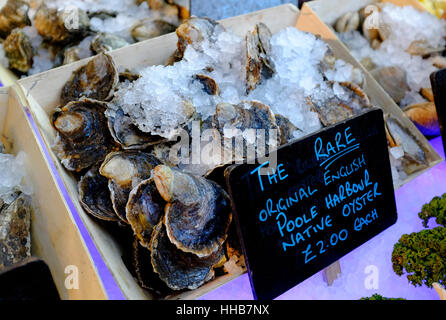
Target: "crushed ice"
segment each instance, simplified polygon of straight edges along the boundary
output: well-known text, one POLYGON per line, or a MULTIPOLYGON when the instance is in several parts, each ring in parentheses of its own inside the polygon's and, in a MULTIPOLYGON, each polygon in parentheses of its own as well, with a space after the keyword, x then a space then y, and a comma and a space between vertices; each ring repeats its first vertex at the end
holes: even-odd
POLYGON ((9 200, 13 200, 10 195, 16 190, 19 190, 27 194, 33 193, 29 186, 25 186, 23 179, 25 175, 25 163, 26 157, 25 153, 21 151, 15 156, 10 154, 0 153, 0 196, 7 204, 9 200))

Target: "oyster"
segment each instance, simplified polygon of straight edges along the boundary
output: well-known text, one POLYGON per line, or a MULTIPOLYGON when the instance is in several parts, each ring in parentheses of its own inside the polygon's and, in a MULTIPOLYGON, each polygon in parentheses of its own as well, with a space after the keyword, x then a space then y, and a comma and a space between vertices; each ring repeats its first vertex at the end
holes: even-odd
POLYGON ((404 108, 404 111, 421 132, 424 136, 438 136, 440 133, 440 128, 437 115, 436 108, 434 102, 426 102, 410 105, 404 108))
POLYGON ((116 35, 108 33, 98 33, 93 39, 91 43, 90 49, 96 54, 105 52, 117 49, 123 47, 128 46, 129 44, 126 40, 116 35))
POLYGON ((358 29, 360 24, 360 17, 359 12, 347 12, 347 13, 337 20, 335 24, 335 30, 340 33, 345 32, 349 32, 354 31, 358 29))
POLYGON ((30 249, 31 245, 30 236, 31 204, 31 198, 23 193, 18 192, 14 194, 15 198, 9 205, 2 200, 3 203, 0 209, 0 269, 13 264, 17 263, 31 255, 30 249))
POLYGON ((138 80, 141 76, 140 74, 134 73, 127 69, 124 71, 119 73, 119 82, 123 82, 127 81, 132 82, 138 80))
POLYGON ((63 105, 71 101, 75 101, 82 97, 103 101, 105 101, 111 98, 115 89, 119 82, 119 75, 112 58, 107 53, 102 53, 91 59, 91 60, 85 65, 74 71, 71 77, 62 89, 61 98, 63 105))
POLYGON ((389 67, 384 67, 376 69, 371 72, 372 75, 382 87, 391 97, 396 103, 400 103, 405 96, 409 88, 407 81, 406 72, 399 67, 393 66, 389 67))
POLYGON ((203 85, 203 89, 207 94, 212 95, 219 95, 219 88, 215 80, 210 77, 206 75, 200 74, 198 74, 193 77, 193 81, 198 81, 203 85))
POLYGON ((154 226, 158 223, 164 214, 164 208, 166 203, 159 193, 154 182, 153 178, 151 178, 143 181, 130 192, 129 199, 126 206, 126 217, 136 236, 144 247, 149 248, 149 244, 154 226))
POLYGON ((167 286, 165 282, 161 280, 158 274, 154 272, 153 267, 151 261, 151 254, 150 250, 142 246, 136 237, 132 244, 132 264, 133 270, 140 286, 147 289, 151 290, 151 292, 156 294, 162 297, 172 292, 172 290, 167 286))
POLYGON ((154 180, 157 188, 164 200, 168 202, 165 209, 165 214, 164 221, 169 239, 179 249, 185 252, 189 252, 201 257, 206 257, 218 251, 223 243, 226 239, 228 230, 232 217, 229 197, 223 189, 214 182, 198 176, 193 176, 168 167, 169 166, 161 165, 155 168, 154 173, 154 180))
POLYGON ((177 56, 182 58, 187 45, 196 44, 200 43, 206 39, 210 39, 216 27, 219 26, 221 27, 217 22, 211 19, 207 18, 202 18, 192 17, 184 22, 176 29, 176 33, 178 37, 177 49, 178 51, 176 54, 177 56))
POLYGON ((281 144, 285 144, 294 139, 295 138, 294 133, 297 131, 302 131, 295 126, 294 126, 290 120, 282 115, 277 114, 276 113, 275 118, 277 124, 280 129, 281 144))
POLYGON ((338 95, 333 97, 327 101, 319 101, 313 100, 308 96, 308 102, 313 110, 318 113, 319 118, 323 126, 327 126, 332 125, 358 114, 367 109, 371 108, 372 106, 367 95, 358 85, 348 82, 335 83, 332 85, 337 91, 342 90, 342 99, 338 95))
POLYGON ((161 222, 155 226, 150 244, 151 258, 152 265, 154 270, 165 283, 173 290, 190 289, 196 289, 214 276, 213 265, 219 262, 223 255, 223 251, 221 246, 216 252, 205 258, 201 258, 194 254, 183 252, 170 242, 164 224, 161 222))
POLYGON ((163 35, 169 33, 176 31, 176 26, 170 23, 160 19, 155 20, 148 18, 142 20, 138 23, 133 26, 131 30, 131 35, 135 41, 142 41, 163 35))
POLYGON ((17 28, 12 31, 3 43, 5 52, 9 62, 9 66, 14 69, 24 73, 28 72, 32 68, 33 62, 33 50, 31 42, 27 35, 20 29, 17 28))
POLYGON ((417 40, 412 42, 406 50, 410 55, 417 56, 428 57, 433 54, 442 52, 446 49, 444 46, 436 47, 432 47, 428 44, 427 40, 417 40))
POLYGON ((37 10, 34 19, 34 24, 39 34, 45 39, 51 42, 63 43, 68 42, 77 36, 84 34, 88 30, 90 23, 89 17, 84 11, 80 9, 65 11, 59 11, 55 8, 48 8, 44 2, 37 10))
POLYGON ((113 112, 109 109, 109 112, 106 113, 108 120, 108 124, 110 132, 115 141, 120 144, 123 149, 144 149, 149 146, 163 142, 165 139, 159 136, 154 136, 149 133, 143 132, 136 126, 133 123, 129 117, 125 115, 122 109, 119 108, 113 112))
POLYGON ((28 16, 29 4, 24 1, 18 0, 8 0, 3 6, 0 11, 0 36, 4 38, 8 36, 15 28, 20 28, 31 25, 31 22, 28 16))
POLYGON ((134 187, 144 180, 149 179, 153 168, 161 163, 158 159, 151 155, 140 151, 120 151, 118 152, 113 152, 107 155, 99 170, 100 174, 107 178, 109 182, 108 186, 111 194, 111 198, 115 212, 120 219, 125 222, 128 223, 126 216, 126 207, 130 193, 134 187))
POLYGON ((62 108, 57 110, 52 116, 51 121, 53 126, 57 132, 57 136, 53 149, 63 165, 70 171, 80 171, 93 165, 105 158, 107 154, 116 148, 107 126, 107 120, 104 113, 107 104, 98 101, 87 99, 81 99, 83 100, 70 102, 62 108))
POLYGON ((98 219, 110 221, 117 221, 119 220, 114 211, 110 196, 110 193, 108 189, 108 181, 106 178, 99 174, 99 165, 95 165, 81 178, 78 184, 79 201, 84 209, 90 214, 98 219))
POLYGON ((404 154, 401 160, 402 162, 403 168, 406 174, 410 174, 419 170, 427 166, 427 161, 425 152, 422 147, 422 144, 418 141, 416 137, 406 130, 400 122, 400 121, 395 118, 391 116, 387 116, 385 120, 386 126, 387 137, 390 147, 394 147, 399 146, 403 148, 404 154))
POLYGON ((265 24, 260 22, 256 26, 255 31, 258 37, 259 41, 258 45, 259 49, 260 57, 263 63, 262 74, 265 78, 270 78, 275 72, 274 66, 271 57, 272 52, 271 41, 272 34, 269 28, 265 24))

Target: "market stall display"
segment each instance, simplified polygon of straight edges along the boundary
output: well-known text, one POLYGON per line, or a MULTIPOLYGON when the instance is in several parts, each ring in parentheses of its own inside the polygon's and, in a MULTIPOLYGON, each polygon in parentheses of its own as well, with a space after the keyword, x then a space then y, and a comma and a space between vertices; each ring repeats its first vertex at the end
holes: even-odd
POLYGON ((442 54, 445 49, 446 22, 429 13, 416 1, 395 2, 389 1, 354 1, 344 2, 339 6, 335 2, 321 1, 312 2, 308 4, 321 18, 326 23, 332 25, 339 38, 349 49, 353 56, 363 64, 386 91, 404 111, 425 136, 438 136, 440 132, 429 76, 433 72, 446 67, 446 61, 442 54), (337 9, 328 14, 329 6, 337 9))
POLYGON ((113 1, 93 0, 72 0, 68 1, 50 0, 46 1, 38 0, 8 0, 3 2, 0 12, 0 33, 2 40, 0 47, 0 63, 2 67, 0 79, 4 84, 9 84, 16 78, 39 73, 61 65, 86 58, 98 53, 108 51, 174 31, 184 18, 189 17, 189 1, 167 1, 117 0, 113 1), (7 68, 13 72, 8 73, 7 68))
MULTIPOLYGON (((400 162, 393 162, 395 185, 399 186, 437 163, 440 159, 423 137, 361 66, 333 38, 325 43, 311 34, 287 27, 296 25, 297 11, 294 6, 283 6, 222 21, 220 25, 208 19, 191 19, 177 29, 178 41, 173 33, 80 62, 19 81, 43 136, 58 170, 79 214, 126 297, 132 298, 155 297, 141 290, 134 278, 145 287, 143 278, 152 267, 139 264, 140 258, 149 254, 152 264, 170 288, 200 288, 177 294, 175 298, 194 298, 239 275, 243 270, 240 257, 231 259, 227 253, 236 251, 222 246, 228 231, 220 228, 210 234, 220 234, 204 247, 196 247, 196 242, 203 242, 199 232, 191 238, 180 239, 175 233, 188 225, 178 223, 176 211, 183 207, 193 218, 204 208, 210 218, 227 216, 224 207, 225 191, 204 176, 210 169, 226 164, 213 157, 204 166, 175 163, 169 155, 173 143, 167 141, 189 130, 194 120, 200 120, 201 126, 219 132, 226 128, 244 129, 256 123, 261 128, 284 129, 270 147, 275 148, 281 144, 352 116, 375 105, 385 110, 389 144, 393 153, 401 154, 400 162), (93 216, 121 222, 137 234, 139 243, 133 242, 137 265, 132 276, 121 257, 132 250, 110 234, 105 226, 86 214, 82 207, 93 216), (177 278, 157 267, 157 261, 171 261, 172 252, 185 255, 185 264, 178 266, 181 274, 195 270, 198 281, 179 285, 170 281, 177 278), (146 198, 156 204, 137 214, 130 213, 146 198), (104 91, 93 91, 77 84, 82 77, 92 79, 86 84, 102 87, 104 91), (226 275, 218 272, 222 247, 226 252, 226 275), (147 165, 141 167, 132 163, 134 157, 142 157, 147 165), (212 266, 216 269, 216 279, 201 286, 210 277, 212 266), (170 213, 158 223, 160 207, 170 213), (94 72, 97 68, 107 76, 98 81, 94 72), (91 196, 87 190, 97 190, 100 185, 100 194, 91 196), (89 156, 81 157, 77 154, 86 150, 89 156), (63 88, 80 88, 78 93, 63 88), (276 98, 267 92, 281 92, 276 98), (282 17, 280 22, 272 18, 278 14, 282 17), (150 46, 152 55, 144 54, 150 46), (182 188, 177 189, 175 181, 179 181, 182 188), (54 89, 50 93, 46 89, 50 86, 54 89), (108 198, 108 190, 115 195, 108 198), (78 144, 76 136, 83 137, 78 144), (97 144, 98 139, 107 143, 97 144), (218 256, 209 260, 215 252, 218 256)), ((319 22, 310 17, 315 35, 319 33, 319 22)), ((230 159, 243 158, 243 154, 232 154, 230 159)))

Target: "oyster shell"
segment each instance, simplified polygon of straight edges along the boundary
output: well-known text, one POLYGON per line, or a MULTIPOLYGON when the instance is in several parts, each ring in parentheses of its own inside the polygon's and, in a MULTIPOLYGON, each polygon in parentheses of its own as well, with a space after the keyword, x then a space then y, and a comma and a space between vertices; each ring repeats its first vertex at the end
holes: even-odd
POLYGON ((248 94, 256 88, 260 84, 262 71, 263 63, 260 57, 259 47, 259 40, 257 35, 253 32, 248 32, 246 36, 247 61, 246 70, 246 93, 248 94))
POLYGON ((176 31, 176 26, 172 24, 161 19, 155 20, 148 18, 142 20, 138 23, 133 26, 131 30, 131 35, 135 41, 142 41, 163 35, 169 33, 176 31))
POLYGON ((385 120, 388 140, 391 147, 400 146, 403 148, 404 154, 403 158, 401 159, 404 170, 406 174, 410 174, 419 170, 427 166, 427 161, 425 152, 422 147, 422 144, 418 141, 416 137, 406 130, 400 122, 400 121, 395 118, 391 116, 387 116, 385 120))
POLYGON ((96 54, 114 50, 123 47, 130 45, 126 40, 116 35, 108 33, 98 33, 93 39, 91 43, 90 48, 96 54))
POLYGON ((151 258, 152 265, 154 270, 165 283, 173 290, 190 289, 192 290, 197 288, 214 276, 212 266, 220 261, 223 255, 223 251, 221 247, 213 254, 205 258, 200 258, 196 255, 182 251, 170 242, 164 224, 161 222, 155 226, 150 244, 151 258))
POLYGON ((184 22, 176 29, 176 33, 178 37, 177 50, 179 51, 176 53, 177 57, 182 57, 187 46, 191 44, 198 44, 206 39, 210 39, 216 27, 219 26, 221 27, 217 22, 211 19, 207 18, 202 18, 192 17, 184 22))
POLYGON ((149 248, 149 244, 154 226, 159 223, 160 220, 164 214, 164 208, 166 203, 159 193, 154 182, 153 178, 151 178, 143 181, 130 192, 129 199, 126 206, 126 217, 136 236, 139 240, 142 246, 149 248))
POLYGON ((300 129, 293 125, 291 121, 286 117, 278 114, 277 115, 276 113, 275 118, 277 124, 280 129, 281 144, 285 144, 294 139, 295 139, 294 133, 297 131, 301 131, 300 129))
POLYGON ((113 152, 107 155, 99 170, 100 174, 107 178, 109 182, 108 186, 111 194, 111 198, 115 212, 120 219, 125 222, 128 223, 126 216, 126 207, 130 193, 134 187, 144 180, 149 179, 153 168, 162 163, 156 158, 150 154, 139 151, 120 151, 118 152, 113 152))
POLYGON ((226 239, 228 229, 232 219, 229 197, 223 189, 214 182, 201 177, 190 175, 164 165, 156 166, 153 174, 156 186, 163 199, 168 202, 165 209, 165 214, 164 221, 169 239, 179 249, 185 252, 189 252, 201 257, 206 257, 218 251, 223 243, 226 239))
POLYGON ((203 85, 203 89, 207 94, 212 95, 219 95, 219 88, 215 80, 208 76, 203 74, 198 74, 193 77, 193 81, 198 81, 203 85))
POLYGON ((434 102, 426 102, 410 105, 404 108, 404 111, 421 132, 424 136, 436 136, 440 135, 440 128, 437 114, 435 104, 434 102))
POLYGON ((360 24, 360 17, 359 12, 354 11, 356 12, 348 12, 336 21, 335 26, 335 30, 340 33, 345 32, 349 32, 354 31, 358 29, 360 24))
POLYGON ((437 47, 433 47, 428 44, 427 40, 414 40, 405 51, 414 56, 418 56, 427 57, 433 54, 443 52, 446 48, 443 46, 437 47))
POLYGON ((138 80, 141 76, 140 74, 134 73, 127 69, 124 71, 119 73, 119 82, 123 82, 127 81, 132 82, 138 80))
POLYGON ((119 82, 119 75, 112 58, 107 53, 102 53, 91 59, 91 60, 85 65, 74 71, 71 77, 62 89, 61 98, 63 105, 71 101, 75 101, 82 97, 103 101, 105 101, 111 98, 115 89, 119 82))
POLYGON ((116 148, 107 126, 107 120, 104 113, 107 104, 98 101, 87 99, 81 99, 83 100, 70 102, 65 106, 57 111, 52 115, 51 122, 57 133, 55 144, 53 148, 57 156, 68 170, 73 171, 80 171, 93 165, 105 158, 107 154, 116 148))
POLYGON ((260 22, 256 26, 255 31, 258 37, 259 41, 259 47, 260 57, 263 63, 262 74, 265 78, 270 78, 275 72, 273 61, 271 59, 272 49, 271 44, 271 40, 272 34, 269 28, 265 24, 260 22))
POLYGON ((0 213, 0 269, 13 264, 17 263, 31 255, 30 225, 31 215, 31 198, 23 193, 18 192, 15 199, 8 205, 8 204, 3 203, 0 213))
POLYGON ((391 97, 396 103, 400 103, 405 96, 409 88, 407 81, 406 72, 402 68, 395 66, 389 67, 384 67, 376 69, 371 72, 372 75, 382 87, 391 97))
POLYGON ((338 90, 343 89, 342 99, 338 96, 334 96, 327 101, 316 101, 308 97, 308 102, 313 110, 318 113, 319 118, 323 126, 327 126, 332 125, 358 114, 367 109, 371 108, 372 106, 366 93, 357 85, 350 82, 343 82, 339 83, 334 83, 333 86, 339 85, 338 90))
POLYGON ((10 68, 17 70, 23 73, 27 72, 32 68, 33 62, 33 50, 31 42, 27 35, 20 29, 17 28, 12 31, 3 43, 5 52, 8 59, 10 68))
POLYGON ((114 211, 110 196, 110 193, 108 189, 108 181, 106 178, 99 174, 99 165, 95 165, 81 178, 78 184, 79 201, 86 212, 99 219, 109 221, 119 221, 119 220, 114 211))
POLYGON ((29 4, 24 1, 18 0, 8 0, 3 6, 0 11, 0 37, 6 38, 15 28, 20 28, 31 25, 31 22, 28 16, 29 4))
POLYGON ((172 292, 172 290, 167 286, 165 282, 161 280, 158 274, 154 272, 153 267, 151 261, 151 253, 149 249, 142 246, 136 237, 132 244, 132 266, 136 277, 140 286, 151 291, 159 296, 163 297, 172 292))
POLYGON ((146 148, 149 146, 160 143, 167 140, 159 136, 154 136, 149 133, 143 132, 136 126, 133 123, 129 117, 125 115, 122 109, 119 108, 113 112, 107 112, 108 124, 109 129, 112 136, 116 142, 120 144, 122 148, 128 150, 133 149, 137 149, 141 150, 146 148))
POLYGON ((65 43, 70 41, 77 36, 84 34, 88 30, 90 23, 89 17, 83 10, 79 9, 67 11, 59 11, 55 8, 48 8, 44 2, 37 10, 34 19, 34 24, 39 34, 45 39, 51 42, 65 43))

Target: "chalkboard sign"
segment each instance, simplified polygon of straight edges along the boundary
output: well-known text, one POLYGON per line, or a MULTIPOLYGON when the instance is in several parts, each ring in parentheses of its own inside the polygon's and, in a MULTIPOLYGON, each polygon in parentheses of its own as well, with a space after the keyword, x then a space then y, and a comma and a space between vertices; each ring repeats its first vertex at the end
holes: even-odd
POLYGON ((446 124, 446 68, 438 71, 431 74, 430 77, 433 92, 440 130, 442 138, 443 145, 446 151, 446 132, 445 128, 446 124))
MULTIPOLYGON (((376 109, 347 121, 325 129, 315 134, 280 148, 275 154, 277 161, 275 168, 265 170, 267 175, 260 170, 269 166, 269 161, 253 164, 234 165, 227 169, 225 174, 232 201, 234 217, 243 247, 254 297, 263 300, 273 299, 317 272, 328 266, 395 223, 397 218, 393 186, 382 111, 376 109)), ((269 155, 269 159, 276 158, 269 155)))

